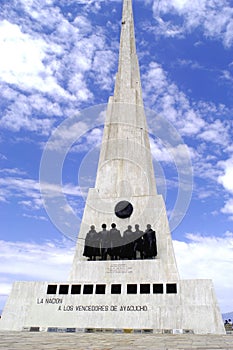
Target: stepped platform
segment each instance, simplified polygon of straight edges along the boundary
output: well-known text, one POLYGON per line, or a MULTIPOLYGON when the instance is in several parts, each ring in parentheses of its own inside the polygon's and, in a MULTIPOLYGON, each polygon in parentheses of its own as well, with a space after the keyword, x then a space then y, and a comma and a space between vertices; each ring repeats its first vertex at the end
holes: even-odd
POLYGON ((140 350, 157 350, 196 349, 201 350, 208 349, 210 350, 219 349, 223 350, 228 349, 233 349, 233 334, 219 335, 197 335, 185 334, 181 335, 173 334, 129 334, 93 333, 69 333, 19 332, 0 332, 0 349, 21 350, 92 350, 140 350))

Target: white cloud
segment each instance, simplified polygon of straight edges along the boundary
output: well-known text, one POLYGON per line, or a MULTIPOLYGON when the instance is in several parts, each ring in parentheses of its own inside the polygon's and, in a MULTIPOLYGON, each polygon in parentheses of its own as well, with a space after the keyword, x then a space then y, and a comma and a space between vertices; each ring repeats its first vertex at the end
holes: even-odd
MULTIPOLYGON (((103 131, 101 128, 97 128, 97 127, 85 133, 72 148, 72 152, 83 152, 92 151, 96 148, 99 148, 101 144, 102 140, 103 131)), ((98 159, 94 159, 92 160, 98 161, 98 159)), ((95 155, 98 156, 98 154, 95 155)))
POLYGON ((232 311, 233 273, 232 275, 233 257, 233 233, 228 232, 223 236, 214 236, 206 237, 195 234, 187 234, 188 242, 174 241, 174 247, 178 266, 181 278, 188 279, 194 279, 198 278, 202 279, 212 279, 215 286, 218 299, 222 312, 232 311))
POLYGON ((231 72, 227 70, 223 70, 222 73, 221 79, 223 79, 227 81, 233 82, 233 77, 231 72))
POLYGON ((232 199, 228 199, 225 203, 224 207, 221 210, 221 212, 225 214, 230 215, 229 219, 232 220, 233 220, 233 199, 231 198, 232 199))
MULTIPOLYGON (((195 174, 195 176, 201 178, 209 180, 213 180, 212 181, 214 185, 215 191, 217 191, 217 186, 216 188, 218 176, 220 175, 221 171, 217 165, 216 166, 216 162, 204 154, 200 153, 197 150, 197 155, 196 159, 193 159, 193 163, 195 174)), ((211 182, 209 182, 210 186, 211 182)))
MULTIPOLYGON (((215 193, 220 190, 220 177, 222 174, 221 163, 217 160, 222 158, 223 152, 230 152, 229 143, 231 139, 232 126, 229 120, 223 120, 223 116, 231 114, 225 105, 221 104, 217 105, 211 102, 202 101, 196 102, 190 102, 184 92, 180 91, 179 87, 170 80, 168 75, 161 65, 155 62, 151 62, 144 73, 143 77, 145 96, 145 101, 157 114, 169 122, 174 126, 178 134, 185 138, 185 142, 191 145, 189 151, 193 164, 194 172, 194 176, 200 178, 207 180, 211 180, 211 185, 208 189, 208 195, 215 189, 215 193), (191 142, 195 139, 195 145, 191 142), (214 148, 210 144, 210 142, 214 144, 214 148)), ((169 162, 170 155, 162 149, 159 145, 152 142, 151 147, 152 152, 156 160, 169 162)), ((161 134, 161 127, 156 130, 158 123, 156 119, 158 117, 148 118, 148 124, 150 128, 150 132, 155 135, 161 134)), ((174 154, 176 158, 176 163, 180 161, 182 164, 182 158, 179 158, 180 153, 177 149, 174 154)), ((228 182, 230 187, 231 176, 226 174, 222 181, 228 182)), ((162 136, 162 140, 166 140, 169 134, 166 129, 162 136)))
POLYGON ((93 65, 92 69, 93 69, 95 73, 95 77, 94 78, 96 83, 100 85, 102 89, 106 90, 110 90, 112 89, 113 81, 113 76, 110 75, 109 72, 112 72, 117 60, 116 54, 112 51, 108 50, 100 50, 96 52, 93 62, 93 65))
POLYGON ((182 66, 187 66, 191 68, 192 69, 203 69, 204 67, 200 65, 201 64, 196 61, 191 60, 179 59, 178 59, 178 64, 182 66))
POLYGON ((0 173, 13 175, 26 175, 25 171, 23 171, 17 168, 2 168, 4 169, 0 169, 0 173))
POLYGON ((7 296, 10 291, 12 283, 16 280, 31 281, 45 280, 50 281, 63 281, 67 280, 74 253, 73 245, 70 241, 64 240, 61 242, 53 242, 49 241, 41 244, 24 242, 10 242, 1 240, 0 243, 0 300, 0 309, 2 308, 7 296), (40 264, 40 268, 38 268, 38 263, 40 264))
POLYGON ((24 217, 35 220, 44 221, 48 221, 48 218, 44 216, 40 215, 42 216, 34 215, 23 214, 23 218, 24 217))
POLYGON ((181 91, 177 85, 169 79, 168 75, 161 65, 156 62, 151 62, 147 68, 146 66, 146 73, 142 75, 145 95, 145 102, 156 111, 156 113, 165 117, 173 124, 181 135, 191 137, 195 135, 208 142, 212 142, 220 145, 223 147, 229 143, 231 123, 226 120, 222 122, 220 118, 224 115, 229 115, 229 111, 224 104, 215 105, 215 104, 211 102, 200 101, 197 103, 192 103, 182 90, 181 91))
POLYGON ((221 209, 221 212, 228 215, 229 220, 233 221, 233 200, 232 196, 233 192, 233 180, 232 182, 233 176, 233 157, 230 158, 224 161, 220 161, 218 164, 221 169, 221 175, 219 175, 217 179, 219 184, 221 184, 224 188, 229 194, 230 195, 227 199, 226 197, 224 205, 221 209))
MULTIPOLYGON (((188 153, 192 161, 193 171, 193 175, 195 179, 194 192, 199 199, 204 199, 210 197, 223 197, 219 179, 222 174, 222 170, 218 161, 224 152, 229 152, 229 143, 232 127, 230 121, 222 121, 224 115, 229 115, 229 112, 224 104, 215 105, 214 103, 202 101, 195 103, 190 102, 187 96, 170 80, 166 71, 157 62, 152 62, 143 76, 145 96, 145 102, 151 106, 156 113, 169 121, 176 129, 178 134, 185 138, 185 142, 193 146, 188 147, 189 153, 185 152, 186 161, 188 153), (201 190, 199 180, 205 180, 205 191, 201 190), (209 144, 214 142, 214 148, 209 144), (194 145, 192 139, 196 141, 194 145)), ((170 165, 182 165, 182 150, 174 146, 169 155, 169 149, 163 147, 157 143, 151 141, 151 150, 156 161, 164 162, 170 165)), ((158 124, 156 117, 148 118, 148 124, 150 128, 150 132, 155 135, 161 134, 161 126, 156 130, 158 124)), ((232 213, 228 202, 221 213, 232 213)), ((165 130, 162 136, 162 141, 167 140, 169 133, 165 130)), ((177 182, 167 182, 168 185, 173 188, 177 187, 177 182)), ((229 184, 233 183, 230 179, 233 176, 229 176, 229 184)), ((159 184, 158 178, 157 183, 159 184)))
POLYGON ((59 86, 49 67, 46 67, 43 62, 45 60, 47 52, 52 49, 42 38, 36 39, 27 34, 23 33, 18 25, 11 23, 4 19, 0 24, 0 43, 1 47, 0 66, 0 74, 1 80, 7 83, 16 85, 26 89, 35 89, 44 92, 56 91, 59 94, 66 95, 65 91, 59 86))
POLYGON ((7 158, 4 154, 0 153, 0 160, 7 160, 7 158))
POLYGON ((41 198, 40 200, 39 186, 37 182, 31 179, 27 179, 10 177, 0 178, 1 193, 2 197, 4 197, 7 202, 12 197, 20 198, 25 197, 30 198, 32 205, 33 206, 38 209, 38 205, 42 206, 41 198))
POLYGON ((166 147, 160 143, 155 141, 153 138, 150 138, 150 147, 152 155, 155 160, 159 162, 163 162, 172 163, 173 159, 170 153, 166 147))
POLYGON ((213 39, 220 39, 226 47, 230 47, 233 42, 233 9, 229 1, 225 0, 221 0, 221 4, 218 0, 201 0, 203 1, 195 0, 166 0, 158 2, 154 0, 153 3, 153 8, 154 16, 157 20, 158 28, 155 28, 156 33, 162 34, 166 36, 180 36, 190 32, 198 27, 202 29, 204 33, 204 35, 213 39), (180 16, 183 20, 181 25, 178 25, 170 20, 164 20, 162 16, 166 14, 173 14, 180 16))
MULTIPOLYGON (((13 197, 17 199, 19 205, 22 205, 26 209, 34 210, 38 210, 43 209, 44 204, 41 196, 40 189, 40 183, 32 179, 21 178, 17 177, 6 177, 4 178, 0 178, 0 184, 1 188, 0 197, 0 201, 5 202, 9 202, 13 197)), ((76 186, 72 184, 65 184, 61 186, 50 184, 43 184, 43 190, 46 190, 48 196, 50 193, 54 198, 57 194, 64 193, 65 196, 78 197, 82 197, 81 190, 78 185, 76 186)), ((39 218, 37 215, 35 218, 39 218)))
POLYGON ((75 95, 78 99, 80 101, 86 101, 92 98, 93 98, 93 94, 91 93, 87 87, 84 78, 83 80, 83 75, 79 73, 76 73, 70 78, 68 86, 69 88, 75 95))
POLYGON ((89 129, 88 125, 84 122, 82 121, 78 121, 78 116, 77 116, 76 120, 72 120, 74 119, 67 120, 56 129, 49 140, 46 145, 46 148, 51 151, 57 152, 61 151, 63 153, 65 149, 67 153, 71 148, 74 142, 78 141, 78 139, 82 137, 89 129))
POLYGON ((54 6, 53 1, 18 1, 24 10, 24 17, 18 15, 19 8, 5 5, 2 10, 5 14, 5 19, 0 22, 0 44, 3 48, 0 59, 0 78, 2 95, 4 99, 4 109, 2 113, 1 126, 16 132, 23 129, 45 135, 49 135, 58 117, 66 117, 74 114, 82 103, 93 101, 92 84, 92 79, 95 78, 95 84, 104 89, 109 89, 112 81, 112 72, 116 59, 108 48, 113 42, 107 43, 107 29, 99 26, 94 26, 91 20, 87 18, 86 7, 81 7, 79 13, 64 14, 59 6, 54 6))
POLYGON ((51 242, 49 241, 42 244, 33 243, 0 241, 1 245, 1 249, 0 256, 1 260, 0 269, 1 274, 13 275, 17 273, 27 278, 27 280, 33 276, 39 279, 43 278, 46 280, 51 274, 51 272, 45 268, 51 266, 52 270, 55 266, 59 265, 57 272, 53 271, 55 280, 58 279, 64 278, 64 273, 68 274, 69 271, 66 271, 67 266, 69 266, 72 260, 73 254, 73 245, 68 241, 64 240, 64 242, 51 242), (38 264, 39 261, 42 264, 41 269, 32 268, 34 264, 38 264), (14 256, 14 261, 10 262, 10 261, 14 256))
POLYGON ((152 155, 155 160, 161 162, 171 163, 173 162, 176 166, 184 164, 184 162, 188 159, 194 158, 196 155, 196 151, 192 148, 187 146, 187 145, 179 143, 176 147, 168 146, 169 145, 164 145, 151 138, 150 139, 150 146, 152 155))
POLYGON ((49 110, 53 110, 54 114, 57 112, 53 107, 54 106, 45 99, 38 98, 38 100, 35 96, 31 99, 23 94, 19 94, 17 98, 9 107, 5 114, 0 121, 0 125, 2 128, 6 128, 16 132, 20 131, 21 129, 25 129, 34 132, 40 133, 44 135, 48 135, 49 134, 54 123, 54 118, 50 118, 46 117, 45 118, 39 117, 37 118, 31 115, 36 112, 38 113, 44 111, 44 113, 48 112, 48 116, 51 115, 51 111, 49 114, 49 110))
POLYGON ((172 82, 168 79, 167 73, 163 70, 162 66, 155 62, 151 62, 146 72, 143 77, 145 96, 145 101, 156 110, 157 113, 162 115, 174 124, 182 136, 191 136, 196 134, 205 126, 205 122, 196 110, 192 107, 188 99, 182 91, 172 82))
POLYGON ((217 119, 212 123, 207 124, 204 129, 201 133, 199 133, 198 137, 208 142, 216 143, 221 145, 224 146, 228 145, 229 141, 229 133, 230 125, 226 122, 222 122, 221 120, 217 119))
POLYGON ((63 193, 67 195, 76 196, 80 196, 80 190, 78 186, 74 186, 73 184, 65 184, 62 188, 59 186, 55 184, 47 183, 42 183, 44 192, 45 190, 46 192, 47 190, 48 196, 50 192, 52 197, 54 196, 62 190, 63 193))
POLYGON ((220 160, 219 165, 223 170, 224 173, 218 177, 218 182, 228 191, 232 193, 233 193, 233 180, 232 182, 233 176, 233 157, 221 162, 220 160))

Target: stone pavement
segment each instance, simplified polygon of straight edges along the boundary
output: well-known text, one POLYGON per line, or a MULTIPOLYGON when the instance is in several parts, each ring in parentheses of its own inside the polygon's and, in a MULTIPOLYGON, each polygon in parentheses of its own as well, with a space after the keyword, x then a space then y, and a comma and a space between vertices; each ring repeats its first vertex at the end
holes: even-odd
POLYGON ((229 349, 233 350, 233 335, 195 335, 187 334, 183 335, 149 334, 104 334, 66 333, 52 333, 42 332, 38 333, 26 332, 0 332, 0 350, 50 350, 179 350, 183 349, 187 350, 192 349, 204 350, 206 349, 211 350, 220 349, 222 350, 229 349))

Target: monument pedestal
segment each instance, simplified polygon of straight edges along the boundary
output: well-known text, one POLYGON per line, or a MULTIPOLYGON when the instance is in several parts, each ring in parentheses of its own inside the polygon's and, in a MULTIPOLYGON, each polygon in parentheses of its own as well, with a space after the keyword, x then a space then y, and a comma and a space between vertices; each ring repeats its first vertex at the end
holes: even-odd
POLYGON ((96 331, 123 332, 129 330, 136 332, 173 333, 186 333, 205 334, 210 333, 225 334, 224 328, 211 280, 163 280, 159 274, 161 261, 157 259, 148 261, 119 261, 79 262, 77 268, 80 272, 79 279, 64 283, 32 282, 15 282, 0 322, 0 329, 20 331, 33 330, 63 332, 76 331, 74 332, 96 331))

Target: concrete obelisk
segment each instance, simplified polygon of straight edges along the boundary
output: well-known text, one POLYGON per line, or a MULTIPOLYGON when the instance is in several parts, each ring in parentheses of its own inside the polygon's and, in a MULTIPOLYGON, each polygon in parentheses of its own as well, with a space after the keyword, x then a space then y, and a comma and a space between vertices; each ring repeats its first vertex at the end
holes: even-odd
MULTIPOLYGON (((220 312, 215 295, 212 280, 183 280, 179 277, 163 197, 157 193, 151 155, 147 126, 143 104, 139 68, 136 52, 132 4, 132 0, 123 0, 123 11, 118 72, 116 78, 114 94, 109 99, 95 187, 89 190, 81 225, 69 280, 65 282, 15 282, 0 322, 0 329, 17 330, 30 330, 64 332, 74 331, 103 332, 204 333, 225 333, 220 312), (89 262, 84 253, 85 241, 91 225, 97 231, 101 231, 104 223, 109 231, 113 222, 122 236, 129 227, 135 228, 138 224, 143 233, 143 244, 147 242, 144 233, 149 224, 156 231, 157 253, 149 258, 143 250, 143 256, 126 258, 119 255, 115 261, 108 255, 105 260, 99 257, 89 262)), ((131 234, 131 240, 130 244, 135 241, 131 234)))
MULTIPOLYGON (((169 280, 177 280, 178 274, 163 198, 157 194, 145 114, 143 104, 139 66, 136 51, 132 5, 132 1, 124 0, 123 5, 122 26, 120 44, 119 63, 115 86, 114 95, 109 100, 97 174, 95 188, 89 190, 84 213, 71 275, 71 279, 76 279, 80 267, 79 262, 86 259, 82 257, 84 240, 90 225, 94 225, 99 231, 103 222, 109 227, 114 221, 120 231, 124 232, 129 224, 133 227, 137 224, 144 230, 147 224, 152 224, 157 233, 158 251, 158 258, 153 266, 153 274, 169 280), (126 201, 132 205, 133 211, 129 217, 123 219, 116 216, 115 210, 116 204, 126 201)), ((143 268, 138 263, 138 268, 143 268)))

